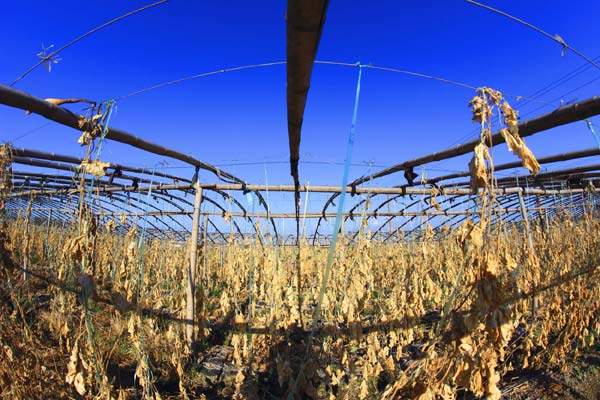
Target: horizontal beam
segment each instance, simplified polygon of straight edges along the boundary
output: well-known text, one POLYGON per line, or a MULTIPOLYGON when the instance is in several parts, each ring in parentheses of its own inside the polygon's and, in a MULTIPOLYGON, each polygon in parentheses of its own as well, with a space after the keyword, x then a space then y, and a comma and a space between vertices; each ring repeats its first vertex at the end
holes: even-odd
MULTIPOLYGON (((32 160, 37 159, 69 163, 79 165, 85 160, 81 158, 53 153, 44 152, 36 150, 21 148, 13 148, 11 150, 13 156, 32 160)), ((124 171, 143 174, 151 175, 184 182, 190 182, 192 180, 168 174, 163 173, 159 171, 153 171, 152 169, 133 167, 109 162, 110 166, 107 168, 124 171)))
MULTIPOLYGON (((479 192, 468 188, 456 188, 452 187, 442 188, 398 187, 378 188, 354 187, 356 194, 387 194, 410 195, 474 195, 479 192)), ((275 192, 295 192, 294 185, 252 185, 230 184, 201 184, 202 189, 226 191, 249 191, 260 192, 264 191, 275 192)), ((194 185, 186 184, 176 184, 170 185, 160 184, 151 186, 102 187, 94 188, 94 192, 98 193, 119 192, 145 192, 149 190, 190 190, 194 185)), ((516 187, 495 188, 491 192, 497 195, 512 195, 520 192, 526 195, 549 195, 579 193, 585 190, 580 188, 560 190, 516 187)), ((78 193, 80 189, 72 188, 44 190, 29 190, 9 193, 8 197, 13 197, 60 194, 71 194, 78 193)), ((300 186, 300 191, 312 193, 341 193, 341 186, 300 186)), ((348 193, 353 193, 353 187, 349 186, 346 189, 348 193)))
MULTIPOLYGON (((359 218, 363 216, 368 217, 392 217, 437 216, 450 216, 479 214, 481 210, 472 209, 468 210, 448 211, 409 211, 385 212, 347 213, 343 213, 343 217, 354 217, 359 218)), ((261 218, 292 219, 296 217, 295 213, 257 213, 230 212, 226 213, 213 211, 200 211, 201 215, 238 217, 243 218, 261 218)), ((183 215, 189 215, 193 214, 193 210, 187 211, 155 211, 139 213, 119 212, 108 212, 96 213, 97 215, 105 217, 112 217, 125 215, 127 217, 153 217, 183 215)), ((75 209, 61 209, 50 207, 31 207, 31 211, 51 211, 61 213, 78 213, 79 211, 75 209)), ((308 213, 302 215, 303 218, 312 219, 323 217, 329 218, 336 217, 337 213, 327 213, 324 215, 320 213, 308 213)), ((511 213, 520 212, 521 208, 496 208, 491 212, 498 213, 511 213)), ((566 206, 547 206, 545 207, 528 207, 527 210, 532 211, 540 211, 554 209, 562 209, 566 206)), ((16 211, 27 207, 7 207, 4 209, 16 211)))
MULTIPOLYGON (((35 113, 53 121, 80 131, 90 130, 92 127, 88 121, 80 127, 79 122, 83 117, 66 109, 22 91, 10 87, 5 85, 0 85, 0 104, 2 104, 35 113)), ((105 138, 118 142, 129 145, 154 154, 172 158, 211 172, 221 177, 237 182, 243 182, 242 180, 216 167, 199 160, 194 157, 143 139, 139 137, 119 129, 107 127, 105 138)))
MULTIPOLYGON (((537 158, 538 163, 542 165, 544 164, 570 160, 600 155, 600 148, 595 147, 572 152, 537 158)), ((426 183, 431 184, 446 180, 462 177, 466 177, 471 175, 469 171, 465 171, 463 172, 455 173, 436 177, 426 180, 426 183)), ((523 163, 521 160, 494 166, 494 172, 510 169, 521 167, 523 163)))
MULTIPOLYGON (((144 186, 137 187, 133 186, 121 187, 98 187, 93 189, 93 193, 133 192, 146 192, 150 190, 154 191, 161 190, 188 190, 193 188, 193 185, 189 184, 175 184, 171 185, 159 184, 160 185, 144 186)), ((64 189, 42 190, 28 190, 17 192, 12 192, 5 197, 11 198, 14 197, 33 196, 64 195, 69 195, 81 192, 79 188, 66 188, 64 189)))

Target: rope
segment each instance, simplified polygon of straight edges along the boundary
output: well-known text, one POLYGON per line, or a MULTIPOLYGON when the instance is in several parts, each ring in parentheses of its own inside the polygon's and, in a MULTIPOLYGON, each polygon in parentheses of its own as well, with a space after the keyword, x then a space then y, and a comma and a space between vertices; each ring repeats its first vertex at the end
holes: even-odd
POLYGON ((351 160, 356 134, 356 126, 361 84, 362 70, 364 66, 359 63, 353 65, 359 68, 351 126, 347 145, 344 172, 342 183, 342 190, 339 198, 338 207, 334 229, 331 240, 328 254, 327 263, 316 306, 314 313, 311 331, 306 346, 306 352, 303 363, 300 367, 292 388, 288 396, 288 400, 293 399, 295 391, 307 359, 309 355, 317 325, 329 277, 331 272, 336 246, 339 230, 340 232, 344 204, 351 160))

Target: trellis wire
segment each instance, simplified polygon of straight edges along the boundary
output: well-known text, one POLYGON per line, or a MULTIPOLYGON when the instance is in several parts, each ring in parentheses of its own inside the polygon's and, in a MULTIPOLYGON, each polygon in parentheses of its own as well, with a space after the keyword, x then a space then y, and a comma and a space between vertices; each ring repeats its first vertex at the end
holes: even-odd
POLYGON ((564 39, 560 36, 556 34, 552 35, 548 33, 540 28, 534 25, 507 13, 495 8, 486 5, 473 0, 464 0, 467 2, 486 9, 499 14, 520 23, 529 28, 536 31, 549 38, 557 42, 563 46, 563 51, 568 49, 584 60, 598 69, 600 69, 600 65, 599 65, 592 59, 576 49, 566 43, 564 39))
POLYGON ((139 8, 122 15, 90 30, 67 43, 56 50, 46 55, 38 62, 32 66, 13 81, 9 86, 13 86, 22 79, 38 67, 48 61, 51 61, 53 57, 57 55, 64 50, 96 32, 121 20, 145 10, 152 8, 170 0, 160 0, 156 2, 139 8))

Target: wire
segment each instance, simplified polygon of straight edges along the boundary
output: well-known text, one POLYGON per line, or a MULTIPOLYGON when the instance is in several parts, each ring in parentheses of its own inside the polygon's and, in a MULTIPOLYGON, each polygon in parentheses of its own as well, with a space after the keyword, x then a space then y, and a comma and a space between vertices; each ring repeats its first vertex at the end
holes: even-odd
MULTIPOLYGON (((572 71, 543 87, 532 94, 527 98, 523 98, 523 103, 519 104, 519 109, 522 109, 531 103, 531 98, 536 98, 542 95, 544 95, 555 89, 591 68, 591 66, 586 63, 578 67, 572 71)), ((521 117, 527 116, 543 108, 547 105, 550 105, 570 94, 596 81, 600 78, 595 78, 580 86, 561 95, 545 105, 540 106, 524 114, 520 114, 521 117)), ((477 128, 462 136, 450 144, 448 145, 451 146, 460 143, 478 133, 479 129, 477 128)), ((594 59, 595 60, 600 60, 600 55, 594 59)), ((494 120, 494 125, 497 123, 494 120)))
MULTIPOLYGON (((371 65, 360 65, 363 67, 378 70, 391 72, 433 80, 477 91, 478 87, 457 81, 416 72, 386 67, 382 67, 371 65)), ((357 64, 331 61, 315 61, 315 64, 334 65, 352 67, 357 67, 357 64)), ((519 99, 524 99, 535 102, 550 104, 542 100, 504 93, 505 96, 518 98, 519 99)))
POLYGON ((121 20, 145 10, 152 8, 170 0, 161 0, 154 3, 150 4, 129 12, 113 19, 101 25, 96 27, 89 31, 72 40, 58 49, 42 57, 41 60, 32 66, 18 77, 9 85, 11 87, 41 65, 52 60, 52 58, 64 50, 92 34, 121 20))
MULTIPOLYGON (((243 70, 265 67, 277 66, 282 65, 286 65, 287 61, 276 61, 265 63, 255 64, 216 70, 164 82, 155 85, 140 89, 125 95, 116 98, 115 100, 118 101, 157 89, 187 81, 204 77, 243 70)), ((331 61, 317 61, 313 64, 349 67, 362 67, 377 70, 397 73, 436 81, 461 87, 472 90, 477 90, 476 86, 444 78, 420 73, 416 72, 387 67, 383 67, 371 65, 365 65, 354 63, 331 61)), ((505 96, 523 99, 548 105, 552 104, 542 100, 504 93, 505 96)))
POLYGON ((19 135, 11 140, 9 140, 9 142, 14 143, 14 142, 23 138, 46 127, 52 124, 54 122, 48 122, 44 124, 25 132, 19 135))
POLYGON ((153 90, 168 86, 186 81, 208 76, 231 72, 256 68, 280 65, 288 64, 284 61, 275 62, 265 63, 222 69, 186 77, 165 82, 152 86, 135 91, 117 98, 117 101, 153 90))
MULTIPOLYGON (((573 89, 554 99, 553 101, 559 101, 563 99, 564 97, 569 95, 599 80, 600 80, 600 76, 599 76, 573 89)), ((522 115, 525 116, 530 115, 535 112, 545 107, 544 105, 541 106, 536 108, 522 115)))
MULTIPOLYGON (((531 95, 529 97, 537 97, 548 93, 563 84, 580 75, 590 69, 592 67, 586 63, 581 65, 577 68, 558 79, 548 84, 531 95)), ((520 106, 521 109, 528 105, 529 105, 529 101, 525 100, 520 106)), ((600 55, 594 59, 595 60, 600 60, 600 55)))
POLYGON ((590 58, 581 52, 566 43, 562 37, 556 34, 552 35, 541 29, 523 20, 513 16, 505 12, 475 1, 473 0, 464 0, 467 2, 478 6, 499 14, 520 23, 557 42, 563 46, 563 52, 565 49, 569 49, 577 55, 585 60, 590 64, 594 66, 600 70, 600 66, 590 58))
MULTIPOLYGON (((12 143, 40 130, 54 123, 52 120, 41 125, 23 133, 17 136, 13 139, 8 141, 12 143)), ((81 108, 78 112, 81 112, 89 108, 87 107, 83 107, 85 108, 81 108)))
MULTIPOLYGON (((478 89, 477 87, 460 82, 443 78, 415 72, 386 67, 381 67, 370 65, 361 65, 362 67, 367 68, 391 72, 399 73, 438 81, 474 90, 478 89)), ((351 63, 331 61, 315 61, 314 64, 328 65, 332 65, 350 67, 357 67, 357 63, 351 63)))

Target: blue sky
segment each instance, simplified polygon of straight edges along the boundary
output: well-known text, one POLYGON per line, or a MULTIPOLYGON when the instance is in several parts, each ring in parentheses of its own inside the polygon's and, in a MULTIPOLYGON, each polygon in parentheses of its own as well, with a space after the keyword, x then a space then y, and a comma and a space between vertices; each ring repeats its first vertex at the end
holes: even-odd
MULTIPOLYGON (((317 60, 357 62, 424 73, 479 86, 489 86, 513 95, 529 96, 586 63, 570 52, 562 58, 560 45, 521 25, 463 1, 437 1, 424 2, 366 1, 331 1, 317 60)), ((196 2, 175 0, 128 18, 89 37, 65 51, 50 73, 41 67, 14 86, 40 97, 84 97, 99 101, 111 99, 160 82, 223 68, 285 60, 285 2, 246 1, 196 2)), ((252 183, 292 183, 289 175, 285 91, 285 65, 229 73, 191 81, 122 100, 111 120, 112 125, 218 165, 252 183)), ((363 78, 353 162, 360 164, 351 169, 351 179, 403 160, 423 155, 476 136, 467 103, 474 94, 468 89, 389 72, 365 70, 363 78)), ((0 26, 1 80, 6 85, 35 62, 42 44, 60 46, 89 29, 148 2, 66 1, 6 1, 1 8, 6 18, 0 26)), ((301 147, 300 181, 315 184, 339 184, 351 117, 357 74, 356 68, 316 65, 307 105, 301 147)), ((600 1, 505 1, 491 0, 485 3, 501 9, 552 33, 559 33, 568 43, 592 58, 600 56, 600 1)), ((598 93, 600 70, 589 68, 538 98, 545 103, 511 102, 525 119, 551 111, 563 101, 582 100, 598 93)), ((535 154, 540 156, 595 146, 594 139, 582 122, 526 139, 535 154)), ((17 146, 82 156, 75 130, 50 124, 13 142, 17 146)), ((0 141, 10 141, 46 123, 45 119, 0 106, 0 141)), ((133 165, 154 165, 163 159, 111 142, 104 150, 107 160, 133 165)), ((428 166, 425 172, 429 177, 467 168, 469 156, 428 166)), ((500 145, 494 152, 497 163, 515 159, 500 145)), ((404 184, 401 175, 383 178, 376 185, 404 184)), ((173 161, 169 168, 180 168, 183 164, 173 161)), ((192 169, 180 169, 180 173, 192 175, 192 169)))

